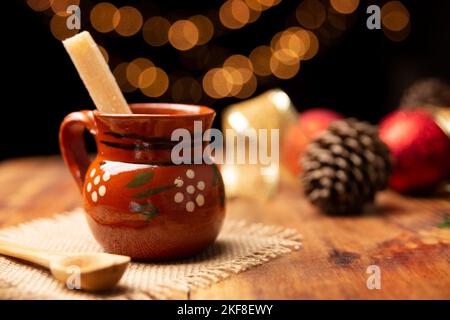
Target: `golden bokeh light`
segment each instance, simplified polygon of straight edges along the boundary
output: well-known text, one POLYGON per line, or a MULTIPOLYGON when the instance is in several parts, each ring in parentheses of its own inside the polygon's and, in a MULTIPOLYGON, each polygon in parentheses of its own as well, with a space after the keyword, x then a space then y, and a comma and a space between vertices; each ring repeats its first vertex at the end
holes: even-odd
POLYGON ((98 47, 106 62, 107 64, 109 61, 109 55, 106 49, 100 45, 98 45, 98 47))
POLYGON ((249 19, 248 23, 252 23, 259 19, 259 18, 261 15, 261 11, 254 10, 250 8, 249 9, 249 19))
POLYGON ((67 9, 70 5, 75 5, 79 6, 80 2, 80 0, 50 0, 50 4, 53 11, 56 14, 63 17, 68 16, 67 9))
POLYGON ((257 85, 257 81, 255 76, 253 74, 252 77, 244 84, 241 87, 238 93, 234 95, 236 97, 242 99, 246 99, 250 97, 256 91, 257 85))
POLYGON ((307 31, 307 32, 309 39, 309 46, 307 51, 302 58, 302 60, 308 60, 312 58, 318 53, 319 49, 319 41, 317 37, 313 32, 309 31, 307 31))
POLYGON ((250 9, 243 0, 227 0, 221 7, 219 11, 219 17, 222 24, 226 27, 230 29, 238 29, 249 23, 250 17, 250 9))
MULTIPOLYGON (((253 73, 253 67, 251 61, 246 57, 242 55, 233 55, 226 59, 226 60, 222 66, 234 69, 235 69, 235 71, 241 75, 235 77, 241 77, 241 84, 246 82, 249 80, 253 73)), ((235 81, 239 82, 238 80, 235 81)))
POLYGON ((309 49, 310 45, 310 39, 308 31, 302 28, 298 27, 292 27, 282 32, 277 34, 275 39, 273 39, 272 44, 274 53, 280 61, 282 61, 287 64, 295 63, 295 61, 303 58, 309 49))
POLYGON ((122 92, 131 92, 137 89, 128 82, 127 77, 127 71, 128 63, 124 62, 119 64, 114 68, 113 74, 122 92))
POLYGON ((153 84, 157 77, 157 68, 153 66, 150 66, 142 71, 139 75, 138 82, 138 87, 141 88, 145 88, 149 87, 153 84))
POLYGON ((402 3, 398 1, 390 1, 383 6, 381 10, 381 17, 382 23, 384 27, 391 31, 400 31, 406 28, 409 22, 409 18, 410 16, 408 11, 402 3))
POLYGON ((265 7, 263 6, 259 0, 245 0, 246 5, 253 11, 259 12, 263 11, 265 7))
MULTIPOLYGON (((231 85, 231 89, 229 93, 227 94, 230 96, 234 96, 239 93, 242 88, 242 86, 247 82, 244 80, 244 76, 240 71, 240 70, 233 67, 224 67, 223 69, 226 74, 225 80, 231 85)), ((252 74, 251 72, 249 78, 253 75, 252 74)))
POLYGON ((212 85, 214 89, 214 90, 220 97, 224 97, 229 96, 233 88, 233 80, 232 76, 229 72, 229 71, 223 68, 218 68, 214 74, 212 78, 212 85))
POLYGON ((68 29, 67 26, 66 22, 67 18, 62 16, 57 15, 55 14, 51 19, 50 24, 50 28, 51 32, 55 38, 61 41, 67 38, 71 37, 79 32, 79 30, 77 29, 68 29))
POLYGON ((252 10, 262 11, 266 10, 280 3, 282 1, 280 0, 245 0, 245 1, 249 8, 254 9, 252 10))
MULTIPOLYGON (((161 69, 157 67, 151 67, 149 68, 154 69, 155 74, 155 79, 150 86, 142 88, 141 87, 141 92, 145 95, 149 97, 159 97, 164 94, 167 90, 169 85, 169 79, 167 74, 161 69)), ((143 74, 145 74, 146 70, 144 70, 143 74)))
POLYGON ((300 62, 301 61, 297 60, 293 63, 287 64, 285 63, 281 60, 279 60, 276 54, 273 54, 270 60, 270 67, 273 74, 278 78, 285 80, 285 79, 289 79, 293 77, 298 73, 300 66, 300 62))
MULTIPOLYGON (((143 71, 151 67, 154 67, 154 64, 149 60, 145 58, 136 58, 128 64, 126 72, 126 76, 128 81, 132 86, 141 88, 149 85, 152 84, 148 82, 148 78, 146 78, 147 81, 143 84, 141 84, 141 79, 140 81, 141 74, 143 71)), ((152 81, 155 79, 151 80, 152 81)))
POLYGON ((342 14, 349 14, 354 12, 357 8, 359 4, 359 0, 330 0, 330 3, 333 8, 333 9, 342 14))
POLYGON ((324 22, 326 18, 326 10, 324 6, 320 1, 316 0, 305 0, 299 4, 296 10, 296 17, 299 23, 306 28, 311 29, 316 29, 320 27, 324 22))
POLYGON ((178 102, 191 103, 195 103, 199 102, 202 97, 202 90, 201 86, 198 81, 191 77, 186 76, 178 79, 173 83, 171 90, 171 96, 174 101, 178 102))
POLYGON ((139 10, 131 6, 125 6, 120 8, 116 13, 115 11, 113 18, 113 22, 115 26, 115 30, 119 35, 124 36, 131 36, 137 33, 141 28, 143 24, 143 19, 142 15, 139 10))
POLYGON ((197 45, 201 45, 205 44, 210 41, 213 36, 214 32, 214 28, 213 24, 209 18, 203 15, 195 15, 191 17, 190 16, 189 20, 194 23, 197 28, 199 33, 197 45))
POLYGON ((112 31, 117 25, 120 19, 114 19, 114 15, 118 14, 118 9, 114 5, 110 3, 103 2, 98 4, 93 7, 90 13, 90 17, 91 25, 99 32, 106 33, 112 31))
POLYGON ((162 46, 168 42, 168 33, 170 26, 170 22, 166 18, 159 16, 155 16, 146 20, 143 26, 143 36, 145 41, 149 44, 153 46, 162 46))
POLYGON ((27 3, 30 8, 35 11, 40 12, 44 11, 50 8, 51 4, 50 5, 50 0, 27 0, 27 3))
POLYGON ((172 46, 179 50, 183 51, 188 50, 194 47, 198 43, 199 39, 199 31, 196 25, 192 21, 188 20, 177 20, 170 28, 168 34, 168 39, 172 46))
POLYGON ((202 84, 204 90, 207 95, 213 98, 218 99, 228 96, 233 88, 232 81, 232 77, 226 69, 220 68, 213 68, 207 72, 203 78, 202 84))
POLYGON ((251 62, 254 70, 254 73, 260 76, 267 76, 271 74, 270 65, 270 59, 272 54, 272 50, 270 47, 266 46, 259 46, 252 50, 252 51, 249 56, 251 62))
POLYGON ((287 65, 293 65, 297 63, 300 59, 299 56, 292 50, 283 48, 281 49, 275 50, 272 55, 277 60, 287 65))
POLYGON ((399 31, 393 31, 386 28, 383 28, 383 32, 385 35, 387 37, 391 40, 395 42, 399 42, 405 40, 408 36, 411 30, 410 25, 410 23, 408 23, 406 27, 399 31))

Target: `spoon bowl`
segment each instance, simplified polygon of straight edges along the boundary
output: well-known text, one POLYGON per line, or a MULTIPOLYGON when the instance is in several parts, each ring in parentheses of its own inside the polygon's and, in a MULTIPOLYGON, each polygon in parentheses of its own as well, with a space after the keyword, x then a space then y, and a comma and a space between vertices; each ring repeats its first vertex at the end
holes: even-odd
POLYGON ((79 254, 60 257, 52 260, 50 264, 50 270, 54 277, 66 284, 70 288, 75 288, 90 291, 102 291, 111 289, 117 284, 122 277, 130 261, 130 257, 126 256, 102 253, 93 253, 91 254, 79 254))
POLYGON ((0 254, 6 255, 37 264, 50 270, 53 276, 58 280, 66 284, 69 289, 82 289, 88 291, 101 291, 111 289, 119 282, 131 260, 130 257, 121 255, 102 253, 73 253, 69 254, 37 249, 10 242, 0 239, 0 254))

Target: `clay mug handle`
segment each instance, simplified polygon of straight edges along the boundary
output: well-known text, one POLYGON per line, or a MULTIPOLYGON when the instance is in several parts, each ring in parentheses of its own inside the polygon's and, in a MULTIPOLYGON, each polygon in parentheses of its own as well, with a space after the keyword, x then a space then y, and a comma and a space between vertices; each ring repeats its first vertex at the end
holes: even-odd
POLYGON ((97 133, 97 130, 92 110, 84 110, 82 111, 71 113, 65 117, 60 127, 59 134, 59 143, 62 156, 66 164, 77 183, 81 191, 83 187, 85 176, 91 161, 87 152, 83 135, 86 128, 94 137, 97 133))

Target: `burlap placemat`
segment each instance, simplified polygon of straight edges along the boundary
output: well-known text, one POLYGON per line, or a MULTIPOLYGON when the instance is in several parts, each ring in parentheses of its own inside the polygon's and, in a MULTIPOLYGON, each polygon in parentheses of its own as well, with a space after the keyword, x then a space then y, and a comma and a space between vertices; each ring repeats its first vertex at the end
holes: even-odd
MULTIPOLYGON (((169 299, 173 298, 186 299, 191 289, 208 286, 230 276, 267 262, 280 255, 300 248, 300 235, 294 230, 280 227, 227 219, 216 243, 200 254, 189 259, 162 263, 131 263, 119 284, 115 289, 109 292, 98 294, 89 293, 78 290, 69 290, 64 285, 53 279, 48 271, 0 255, 0 299, 169 299)), ((61 214, 51 218, 39 219, 11 228, 0 230, 0 237, 13 242, 34 247, 65 252, 102 252, 101 248, 92 237, 85 221, 83 209, 77 209, 72 212, 61 214)))

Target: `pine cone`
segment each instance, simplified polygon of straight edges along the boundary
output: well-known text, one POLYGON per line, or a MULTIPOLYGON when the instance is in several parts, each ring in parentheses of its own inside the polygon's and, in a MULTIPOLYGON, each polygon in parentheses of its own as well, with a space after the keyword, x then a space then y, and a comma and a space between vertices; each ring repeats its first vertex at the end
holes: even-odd
POLYGON ((304 171, 301 178, 305 194, 310 201, 319 207, 325 212, 331 214, 354 214, 361 210, 364 204, 373 201, 376 192, 386 188, 391 169, 390 154, 388 147, 378 138, 378 128, 364 122, 359 122, 353 118, 332 122, 324 133, 310 143, 306 150, 302 160, 304 171))

